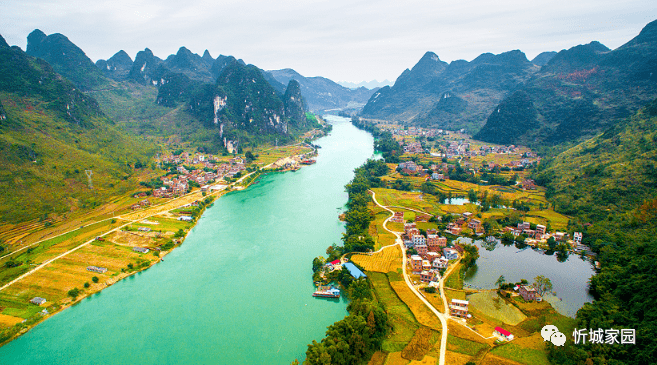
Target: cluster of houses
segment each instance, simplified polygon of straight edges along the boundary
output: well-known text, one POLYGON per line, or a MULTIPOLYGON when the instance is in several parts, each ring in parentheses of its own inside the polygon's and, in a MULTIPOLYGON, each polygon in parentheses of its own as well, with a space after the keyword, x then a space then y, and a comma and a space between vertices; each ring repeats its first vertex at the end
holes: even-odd
MULTIPOLYGON (((134 210, 147 207, 151 205, 151 203, 148 199, 144 199, 134 204, 131 207, 132 210, 134 210)), ((135 198, 144 198, 148 195, 144 192, 140 192, 140 193, 134 195, 135 198)))
POLYGON ((445 231, 453 235, 459 235, 466 229, 471 230, 473 234, 479 235, 484 234, 484 231, 481 219, 474 218, 472 212, 464 212, 455 222, 451 222, 446 225, 445 231))
POLYGON ((194 182, 202 186, 209 184, 226 177, 232 178, 246 168, 243 160, 238 157, 230 159, 228 163, 223 163, 218 165, 206 160, 205 155, 200 155, 192 157, 185 152, 179 156, 166 157, 162 160, 168 163, 175 164, 188 162, 192 164, 204 164, 204 170, 196 169, 192 171, 188 171, 184 166, 180 165, 176 168, 179 175, 173 178, 165 176, 160 178, 165 186, 153 190, 153 197, 171 198, 183 195, 189 191, 189 182, 194 182), (210 168, 212 171, 205 171, 210 168))
POLYGON ((413 142, 408 144, 404 144, 401 140, 399 143, 402 148, 403 148, 405 154, 406 153, 423 153, 428 152, 422 147, 421 143, 417 142, 413 142))
POLYGON ((516 227, 503 227, 503 233, 509 232, 516 237, 523 234, 534 241, 526 241, 526 243, 530 244, 536 241, 542 241, 547 240, 552 237, 557 242, 568 242, 576 250, 583 250, 587 248, 582 244, 583 232, 574 232, 572 241, 570 239, 570 235, 566 232, 556 231, 553 233, 547 232, 547 228, 545 225, 537 224, 533 230, 530 223, 531 222, 521 222, 523 223, 518 223, 516 227))
POLYGON ((395 136, 419 136, 432 137, 444 135, 445 136, 451 134, 447 131, 442 129, 427 129, 419 127, 409 127, 406 129, 395 128, 388 130, 395 136))
POLYGON ((419 275, 422 282, 434 282, 440 271, 447 268, 449 260, 457 260, 459 256, 459 252, 456 248, 447 247, 447 241, 446 237, 439 237, 435 229, 427 229, 426 236, 422 234, 416 226, 416 223, 405 223, 404 230, 403 241, 407 248, 413 248, 418 254, 411 255, 409 261, 413 274, 419 275))

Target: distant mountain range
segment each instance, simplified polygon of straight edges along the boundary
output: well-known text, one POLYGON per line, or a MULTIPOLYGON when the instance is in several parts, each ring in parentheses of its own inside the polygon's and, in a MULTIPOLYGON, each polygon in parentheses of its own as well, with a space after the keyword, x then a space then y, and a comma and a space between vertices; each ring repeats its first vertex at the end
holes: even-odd
POLYGON ((508 144, 553 145, 589 137, 612 125, 617 119, 629 116, 657 95, 657 20, 648 24, 637 37, 615 50, 611 50, 598 42, 573 47, 567 50, 541 53, 530 62, 520 50, 494 55, 486 52, 470 62, 461 60, 448 63, 441 61, 436 54, 428 51, 413 68, 405 70, 391 87, 384 87, 373 94, 361 112, 362 117, 400 121, 413 125, 451 129, 465 128, 477 138, 488 142, 508 144))
POLYGON ((493 109, 486 122, 475 138, 490 142, 538 145, 553 145, 592 136, 608 128, 620 119, 628 117, 657 96, 657 21, 653 21, 643 28, 639 35, 615 50, 611 50, 597 41, 559 52, 525 83, 512 92, 493 109))
POLYGON ((361 112, 363 117, 403 121, 422 126, 437 126, 442 128, 475 130, 480 127, 492 108, 512 90, 528 80, 540 67, 528 61, 524 54, 518 50, 495 55, 486 52, 470 62, 460 60, 449 63, 443 62, 434 52, 427 52, 413 68, 405 70, 391 87, 384 87, 374 93, 361 112))
POLYGON ((290 80, 294 80, 298 81, 301 87, 301 91, 308 104, 309 110, 314 111, 353 109, 358 110, 363 107, 369 98, 377 89, 372 90, 362 87, 355 89, 349 89, 333 81, 323 77, 305 77, 291 69, 284 69, 280 70, 265 71, 283 85, 287 85, 290 80))
POLYGON ((362 87, 369 89, 374 89, 392 85, 394 83, 386 79, 386 80, 380 82, 376 80, 368 81, 362 81, 358 83, 351 82, 345 81, 337 81, 337 83, 341 85, 350 89, 356 89, 362 87))

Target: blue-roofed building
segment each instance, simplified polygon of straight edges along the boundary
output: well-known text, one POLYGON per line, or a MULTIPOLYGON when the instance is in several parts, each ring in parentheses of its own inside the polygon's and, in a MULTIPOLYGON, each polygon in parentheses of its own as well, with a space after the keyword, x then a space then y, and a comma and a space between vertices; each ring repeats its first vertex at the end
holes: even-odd
POLYGON ((367 277, 361 270, 352 263, 348 262, 343 265, 343 267, 347 268, 352 276, 357 279, 363 277, 367 277))

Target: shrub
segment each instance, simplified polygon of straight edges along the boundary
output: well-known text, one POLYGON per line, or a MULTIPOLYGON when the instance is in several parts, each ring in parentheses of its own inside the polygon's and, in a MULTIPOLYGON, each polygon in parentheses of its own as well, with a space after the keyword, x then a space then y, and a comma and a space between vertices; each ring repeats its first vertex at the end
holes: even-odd
POLYGON ((90 287, 90 283, 86 282, 84 284, 84 288, 89 288, 90 287))
POLYGON ((78 288, 74 288, 70 290, 66 293, 74 299, 80 294, 80 290, 78 288))

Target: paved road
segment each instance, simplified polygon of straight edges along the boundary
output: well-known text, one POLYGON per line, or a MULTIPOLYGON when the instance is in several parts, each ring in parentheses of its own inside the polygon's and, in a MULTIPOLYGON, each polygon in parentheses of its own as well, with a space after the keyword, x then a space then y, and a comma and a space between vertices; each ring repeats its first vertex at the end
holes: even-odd
POLYGON ((403 261, 402 266, 404 279, 408 287, 439 319, 442 325, 440 353, 438 365, 445 365, 445 361, 447 342, 448 331, 447 320, 449 317, 449 312, 446 297, 444 293, 443 277, 440 281, 440 294, 445 307, 445 313, 439 312, 412 284, 406 271, 407 261, 405 250, 405 246, 399 232, 392 231, 386 227, 387 222, 394 216, 394 211, 387 207, 380 204, 376 199, 375 193, 370 190, 374 202, 380 207, 387 210, 392 213, 392 216, 386 219, 383 223, 383 228, 396 236, 396 243, 401 248, 403 261))

